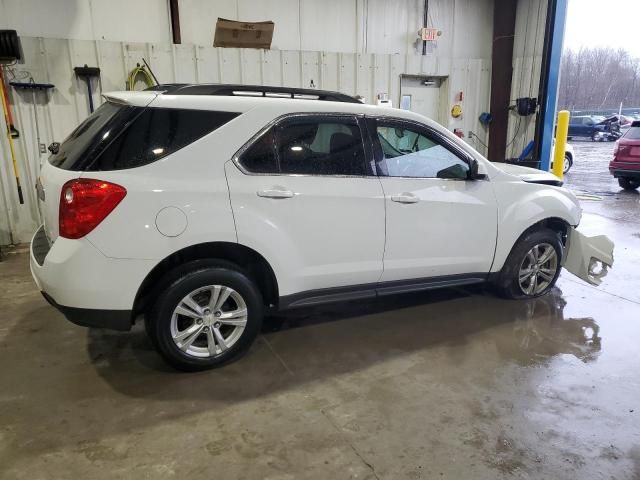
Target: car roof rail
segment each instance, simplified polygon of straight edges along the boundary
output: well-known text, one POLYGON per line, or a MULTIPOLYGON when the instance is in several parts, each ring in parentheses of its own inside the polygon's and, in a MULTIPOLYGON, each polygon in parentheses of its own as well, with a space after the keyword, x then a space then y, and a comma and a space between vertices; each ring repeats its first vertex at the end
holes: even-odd
POLYGON ((313 89, 296 88, 273 86, 244 85, 234 84, 161 84, 149 88, 146 90, 160 91, 166 94, 177 95, 198 95, 221 96, 258 97, 299 99, 329 101, 349 103, 362 103, 357 98, 338 92, 313 89))

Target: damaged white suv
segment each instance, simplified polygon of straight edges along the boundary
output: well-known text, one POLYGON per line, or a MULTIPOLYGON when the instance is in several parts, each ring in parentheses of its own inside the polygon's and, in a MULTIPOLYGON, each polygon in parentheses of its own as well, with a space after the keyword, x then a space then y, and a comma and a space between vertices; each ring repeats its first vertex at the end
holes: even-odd
POLYGON ((61 144, 51 145, 52 155, 43 167, 37 187, 45 222, 31 240, 31 267, 36 283, 48 301, 78 325, 126 330, 143 314, 149 336, 163 357, 178 369, 193 370, 219 365, 246 350, 258 334, 265 311, 490 281, 501 295, 516 299, 546 294, 553 286, 563 266, 590 283, 597 283, 604 273, 593 270, 596 263, 612 265, 613 244, 605 237, 586 238, 575 230, 582 214, 576 198, 551 174, 514 166, 493 164, 438 124, 411 112, 365 105, 346 95, 325 91, 231 85, 167 85, 154 91, 114 93, 61 144))

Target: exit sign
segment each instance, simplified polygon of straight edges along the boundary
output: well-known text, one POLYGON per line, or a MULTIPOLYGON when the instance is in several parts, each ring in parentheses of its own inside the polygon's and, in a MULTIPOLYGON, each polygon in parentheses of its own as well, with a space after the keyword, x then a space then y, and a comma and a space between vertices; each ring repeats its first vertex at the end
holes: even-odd
POLYGON ((421 39, 424 41, 435 41, 439 33, 437 29, 433 28, 422 28, 420 32, 421 39))

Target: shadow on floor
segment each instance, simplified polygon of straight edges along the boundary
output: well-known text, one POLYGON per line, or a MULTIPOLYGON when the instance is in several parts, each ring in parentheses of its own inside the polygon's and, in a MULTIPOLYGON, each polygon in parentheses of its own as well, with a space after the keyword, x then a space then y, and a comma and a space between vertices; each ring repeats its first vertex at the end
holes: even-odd
POLYGON ((305 383, 353 372, 412 353, 447 346, 451 364, 462 363, 467 352, 463 347, 472 336, 500 327, 490 338, 504 359, 522 365, 538 363, 559 354, 569 353, 586 362, 595 359, 601 347, 599 328, 591 318, 565 319, 562 312, 566 303, 557 287, 550 295, 527 301, 509 301, 496 298, 478 288, 426 292, 383 298, 367 302, 355 302, 293 311, 265 318, 262 335, 244 357, 221 368, 193 374, 178 373, 166 366, 154 351, 141 326, 137 325, 132 332, 124 333, 95 330, 88 331, 87 351, 90 359, 99 375, 115 390, 129 397, 151 397, 155 399, 186 399, 228 403, 270 395, 279 391, 296 388, 305 383))

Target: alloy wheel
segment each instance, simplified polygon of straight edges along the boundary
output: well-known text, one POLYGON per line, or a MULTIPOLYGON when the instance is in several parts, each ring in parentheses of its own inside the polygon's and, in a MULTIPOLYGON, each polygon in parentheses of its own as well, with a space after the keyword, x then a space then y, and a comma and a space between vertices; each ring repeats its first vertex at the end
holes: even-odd
POLYGON ((196 289, 183 298, 173 312, 170 325, 171 335, 176 346, 185 353, 195 357, 206 358, 215 356, 223 353, 232 347, 240 338, 247 324, 247 307, 243 297, 235 290, 225 285, 210 285, 196 289))
POLYGON ((551 284, 554 279, 558 269, 558 257, 556 251, 553 246, 548 243, 542 243, 534 246, 527 252, 521 264, 518 275, 518 279, 520 287, 523 293, 530 296, 536 295, 541 293, 551 284))

